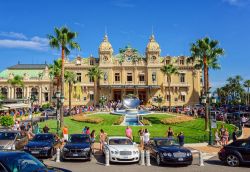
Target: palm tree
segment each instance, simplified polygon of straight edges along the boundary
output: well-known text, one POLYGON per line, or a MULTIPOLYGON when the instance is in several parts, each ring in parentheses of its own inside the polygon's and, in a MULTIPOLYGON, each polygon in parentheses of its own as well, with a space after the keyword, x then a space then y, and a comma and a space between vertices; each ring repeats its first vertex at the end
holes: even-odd
POLYGON ((77 82, 76 78, 76 74, 75 73, 70 71, 66 71, 65 74, 65 82, 69 84, 69 91, 68 89, 69 93, 69 115, 71 115, 71 102, 72 100, 71 101, 72 97, 71 99, 72 95, 72 88, 73 84, 77 82))
POLYGON ((93 78, 94 84, 94 106, 95 106, 98 100, 98 90, 99 80, 102 78, 103 74, 103 70, 102 72, 98 66, 95 66, 89 69, 87 74, 85 75, 89 77, 89 78, 93 78))
POLYGON ((13 86, 14 90, 14 100, 16 97, 16 86, 21 87, 25 86, 24 85, 23 81, 23 77, 18 75, 15 75, 13 79, 8 79, 7 83, 11 84, 13 86))
POLYGON ((57 90, 59 90, 60 80, 61 74, 62 64, 62 60, 60 59, 56 59, 58 60, 54 60, 53 63, 54 64, 49 65, 50 76, 52 79, 56 79, 56 82, 57 90))
POLYGON ((156 96, 155 100, 157 103, 159 108, 161 109, 161 106, 160 106, 163 100, 163 97, 159 95, 157 96, 156 96))
POLYGON ((249 93, 250 89, 250 80, 246 80, 244 83, 244 87, 248 88, 247 89, 247 95, 246 100, 247 98, 247 104, 250 104, 250 99, 249 95, 250 91, 249 93))
MULTIPOLYGON (((210 38, 206 37, 202 39, 196 41, 196 43, 192 43, 190 51, 191 51, 191 55, 190 59, 192 59, 196 62, 195 67, 203 70, 203 74, 204 80, 203 78, 204 84, 204 88, 203 92, 206 93, 209 91, 209 69, 220 69, 220 65, 218 63, 218 57, 224 55, 224 51, 223 49, 218 47, 219 42, 216 40, 210 40, 210 38)), ((208 130, 208 107, 206 106, 205 126, 205 129, 208 130)))
MULTIPOLYGON (((50 47, 53 48, 60 49, 61 51, 62 66, 61 71, 61 94, 65 93, 64 92, 64 69, 65 53, 67 56, 70 52, 69 48, 70 49, 76 49, 80 50, 80 47, 78 43, 74 41, 73 40, 77 37, 77 33, 75 32, 71 32, 66 26, 59 28, 55 27, 54 32, 55 32, 55 36, 51 35, 48 35, 49 43, 50 47)), ((63 116, 64 111, 63 109, 63 105, 62 103, 60 114, 60 125, 62 126, 64 125, 63 116)))
POLYGON ((167 76, 168 89, 169 99, 169 112, 171 108, 171 98, 170 94, 171 96, 170 92, 171 76, 175 74, 178 74, 178 69, 174 66, 172 64, 168 64, 164 66, 160 69, 163 74, 167 76))

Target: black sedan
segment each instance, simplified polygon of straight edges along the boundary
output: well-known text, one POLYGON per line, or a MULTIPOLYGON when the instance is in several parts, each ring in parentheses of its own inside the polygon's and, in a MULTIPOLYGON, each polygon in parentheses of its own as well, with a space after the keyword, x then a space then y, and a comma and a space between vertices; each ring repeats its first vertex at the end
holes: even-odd
POLYGON ((78 159, 87 160, 91 160, 91 154, 92 154, 90 138, 89 135, 81 134, 72 134, 71 136, 70 134, 69 140, 66 144, 63 149, 62 159, 78 159))
POLYGON ((193 160, 193 157, 191 151, 188 149, 181 147, 173 141, 165 138, 156 138, 152 140, 151 139, 150 144, 145 148, 150 150, 150 154, 156 161, 159 166, 163 164, 174 164, 191 165, 193 160))
POLYGON ((250 163, 250 139, 239 139, 232 143, 223 147, 218 154, 220 160, 227 163, 228 165, 233 167, 238 166, 241 164, 243 164, 250 163))
POLYGON ((45 133, 47 134, 38 134, 34 136, 34 138, 30 141, 28 143, 25 147, 24 145, 24 151, 25 151, 31 154, 36 157, 47 157, 51 158, 56 152, 56 147, 58 147, 60 143, 59 144, 59 140, 57 140, 56 135, 49 133, 45 133))
POLYGON ((48 167, 41 162, 39 160, 27 153, 19 151, 0 151, 0 172, 72 172, 68 170, 67 170, 50 167, 48 167))

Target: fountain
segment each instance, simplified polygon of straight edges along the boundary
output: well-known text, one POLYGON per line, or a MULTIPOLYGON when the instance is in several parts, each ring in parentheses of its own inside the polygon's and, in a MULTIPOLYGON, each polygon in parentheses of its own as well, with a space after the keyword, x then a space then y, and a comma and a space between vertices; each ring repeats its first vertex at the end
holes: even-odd
POLYGON ((122 102, 122 107, 111 112, 111 114, 124 115, 124 120, 121 125, 128 126, 128 125, 133 126, 142 126, 143 124, 139 121, 139 117, 142 115, 146 115, 152 113, 146 110, 138 110, 138 106, 140 105, 140 99, 135 96, 131 95, 126 95, 128 96, 125 96, 122 102))

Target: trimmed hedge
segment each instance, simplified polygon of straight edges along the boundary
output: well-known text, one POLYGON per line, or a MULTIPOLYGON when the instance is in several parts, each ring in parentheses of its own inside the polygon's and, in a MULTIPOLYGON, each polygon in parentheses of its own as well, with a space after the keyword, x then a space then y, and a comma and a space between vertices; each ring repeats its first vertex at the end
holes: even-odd
POLYGON ((74 116, 70 119, 76 121, 80 122, 84 122, 88 123, 97 124, 101 123, 105 120, 104 119, 96 117, 87 116, 81 115, 76 115, 74 116))
POLYGON ((116 121, 114 121, 113 125, 120 125, 124 120, 124 116, 119 117, 116 121))
POLYGON ((165 118, 161 120, 161 123, 164 124, 168 125, 171 124, 176 124, 184 122, 186 122, 194 120, 194 118, 189 116, 183 116, 185 115, 171 118, 165 118))
POLYGON ((0 122, 1 126, 8 127, 12 126, 14 124, 14 120, 12 116, 8 115, 0 117, 0 122))
POLYGON ((143 119, 139 121, 144 125, 151 125, 150 121, 146 119, 143 119))

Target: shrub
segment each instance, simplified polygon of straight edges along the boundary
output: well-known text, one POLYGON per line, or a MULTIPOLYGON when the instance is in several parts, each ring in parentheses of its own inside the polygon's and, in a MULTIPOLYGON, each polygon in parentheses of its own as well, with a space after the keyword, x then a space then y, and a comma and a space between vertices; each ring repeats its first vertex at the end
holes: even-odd
POLYGON ((13 125, 14 124, 14 120, 12 116, 6 115, 7 116, 2 116, 0 119, 0 124, 3 126, 8 127, 13 125))
POLYGON ((114 125, 120 125, 124 120, 124 116, 122 116, 118 118, 113 124, 114 125))
POLYGON ((82 122, 90 123, 94 124, 98 124, 104 121, 104 119, 96 117, 92 117, 81 115, 76 115, 72 117, 71 120, 82 122))
POLYGON ((50 103, 45 103, 47 104, 43 104, 42 107, 43 109, 47 109, 50 108, 50 103))
POLYGON ((139 121, 144 125, 151 125, 150 121, 146 119, 143 119, 139 121))
POLYGON ((185 115, 171 118, 165 118, 161 120, 161 123, 164 124, 176 124, 184 122, 186 122, 194 120, 194 118, 187 116, 183 116, 185 115))

